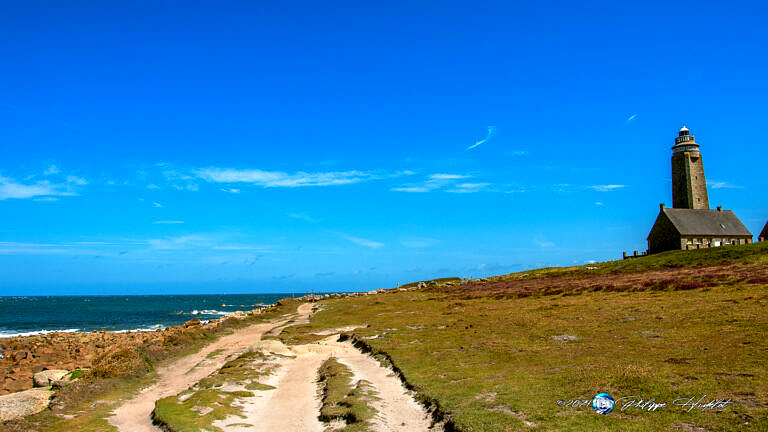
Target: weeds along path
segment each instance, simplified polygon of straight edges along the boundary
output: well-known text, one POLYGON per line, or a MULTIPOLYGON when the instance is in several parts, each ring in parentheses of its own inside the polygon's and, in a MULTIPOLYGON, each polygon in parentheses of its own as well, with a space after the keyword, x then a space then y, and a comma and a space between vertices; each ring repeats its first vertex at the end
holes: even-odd
POLYGON ((353 381, 366 380, 376 393, 376 400, 370 404, 377 412, 370 429, 377 432, 403 431, 418 432, 431 431, 431 420, 425 409, 417 403, 390 369, 383 367, 373 358, 361 352, 348 342, 337 342, 339 335, 333 335, 319 342, 286 347, 278 342, 270 342, 262 352, 281 354, 276 372, 260 382, 273 386, 273 390, 258 391, 253 397, 239 399, 239 404, 243 409, 242 415, 246 418, 232 417, 213 424, 226 432, 267 431, 293 432, 314 431, 321 432, 327 427, 318 420, 321 405, 317 388, 318 368, 330 357, 334 357, 353 372, 353 381))
MULTIPOLYGON (((157 370, 159 378, 153 385, 142 390, 132 399, 125 402, 114 411, 114 416, 107 419, 110 423, 122 432, 160 432, 161 430, 153 425, 150 417, 156 401, 167 396, 175 395, 191 386, 220 368, 231 356, 242 353, 251 345, 259 341, 264 333, 277 326, 285 325, 288 320, 284 321, 255 325, 240 329, 229 335, 224 336, 197 352, 184 357, 163 366, 157 370), (223 350, 211 358, 207 356, 216 350, 223 350)), ((308 303, 298 306, 298 320, 307 320, 312 310, 313 304, 308 303)))

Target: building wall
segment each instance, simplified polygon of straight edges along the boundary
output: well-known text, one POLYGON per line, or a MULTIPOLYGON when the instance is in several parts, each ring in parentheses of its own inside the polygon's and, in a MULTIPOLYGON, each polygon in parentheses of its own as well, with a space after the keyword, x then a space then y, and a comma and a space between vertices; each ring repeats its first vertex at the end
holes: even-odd
POLYGON ((695 236, 681 237, 681 247, 686 250, 703 248, 716 247, 716 241, 720 242, 719 246, 730 245, 738 245, 749 244, 753 241, 751 237, 743 236, 720 237, 714 236, 705 236, 697 235, 695 236), (723 243, 727 240, 727 244, 723 243))
POLYGON ((709 209, 709 204, 703 165, 703 160, 699 152, 691 151, 673 153, 672 162, 673 208, 679 208, 702 209, 709 209))
POLYGON ((649 254, 653 254, 670 250, 678 250, 682 248, 682 240, 680 234, 668 218, 661 210, 648 237, 648 244, 649 254))

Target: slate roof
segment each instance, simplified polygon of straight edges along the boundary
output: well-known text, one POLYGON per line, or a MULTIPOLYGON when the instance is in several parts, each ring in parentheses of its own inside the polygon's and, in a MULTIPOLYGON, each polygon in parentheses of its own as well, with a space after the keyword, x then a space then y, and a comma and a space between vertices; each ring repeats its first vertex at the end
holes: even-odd
POLYGON ((731 210, 721 210, 665 208, 663 211, 681 235, 696 235, 737 236, 752 236, 751 233, 731 210))
POLYGON ((768 239, 768 223, 767 221, 760 235, 760 237, 763 237, 764 239, 768 239))

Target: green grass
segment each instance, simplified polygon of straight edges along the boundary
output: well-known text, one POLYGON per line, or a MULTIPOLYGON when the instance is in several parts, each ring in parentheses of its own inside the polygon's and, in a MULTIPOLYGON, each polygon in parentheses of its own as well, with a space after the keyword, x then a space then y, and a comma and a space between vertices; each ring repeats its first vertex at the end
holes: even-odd
POLYGON ((211 359, 217 356, 226 350, 222 349, 217 349, 206 355, 206 356, 207 359, 211 359))
POLYGON ((249 392, 245 391, 229 392, 207 389, 196 390, 191 396, 180 402, 179 396, 166 397, 155 402, 155 409, 152 416, 154 420, 176 432, 198 432, 205 430, 221 432, 220 428, 213 426, 214 421, 220 421, 233 416, 241 416, 242 409, 235 406, 233 402, 238 398, 254 396, 249 392), (207 412, 200 409, 207 408, 207 412))
POLYGON ((117 432, 116 428, 109 424, 106 419, 119 404, 128 396, 149 385, 155 378, 151 373, 140 378, 121 378, 103 379, 93 383, 81 382, 74 383, 61 390, 52 403, 52 410, 44 410, 39 413, 16 421, 0 424, 0 430, 11 432, 31 431, 40 432, 67 432, 78 431, 101 432, 117 432), (74 416, 71 419, 62 416, 74 416))
POLYGON ((549 277, 573 274, 581 275, 636 272, 676 268, 696 267, 734 263, 745 264, 768 264, 768 242, 761 242, 745 245, 727 246, 686 251, 670 251, 636 258, 624 259, 570 267, 555 267, 536 269, 489 278, 491 280, 502 280, 512 278, 518 278, 524 274, 528 277, 549 277))
MULTIPOLYGON (((481 296, 460 300, 440 290, 409 291, 322 301, 322 308, 301 331, 308 332, 347 325, 370 324, 370 327, 353 331, 375 353, 386 355, 425 401, 436 402, 452 419, 458 431, 500 431, 540 429, 564 431, 605 430, 639 431, 702 428, 709 431, 768 430, 768 322, 768 284, 736 282, 681 291, 585 292, 575 295, 535 295, 522 298, 495 299, 481 296), (738 402, 718 412, 685 412, 669 409, 649 413, 631 409, 599 417, 589 408, 562 408, 555 403, 559 400, 590 399, 600 392, 607 392, 617 397, 635 395, 670 402, 676 398, 707 395, 711 398, 731 398, 738 402), (553 336, 575 336, 575 341, 559 342, 553 336)), ((752 245, 691 252, 696 255, 682 258, 677 252, 637 259, 646 269, 681 263, 765 262, 764 245, 752 245)), ((290 327, 281 337, 288 343, 302 337, 290 327)))
POLYGON ((168 429, 177 432, 195 432, 203 430, 221 431, 212 423, 235 416, 242 416, 242 409, 234 403, 238 398, 253 397, 252 391, 270 390, 275 387, 259 383, 258 379, 271 373, 273 369, 265 364, 266 357, 262 353, 249 351, 226 363, 215 373, 204 378, 191 388, 178 395, 165 398, 156 402, 153 418, 168 429), (243 386, 246 391, 224 391, 220 389, 226 384, 243 386))
POLYGON ((324 422, 343 421, 346 425, 342 428, 333 430, 345 432, 358 432, 369 431, 370 421, 377 412, 370 405, 371 400, 375 397, 369 383, 362 380, 353 385, 352 380, 353 375, 350 369, 332 357, 322 364, 318 371, 321 399, 321 406, 319 419, 324 422))

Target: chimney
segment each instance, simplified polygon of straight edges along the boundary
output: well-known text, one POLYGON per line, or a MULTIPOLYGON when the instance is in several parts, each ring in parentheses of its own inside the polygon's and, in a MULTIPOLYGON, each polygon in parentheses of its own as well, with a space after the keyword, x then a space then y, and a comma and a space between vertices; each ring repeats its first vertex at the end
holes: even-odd
POLYGON ((627 257, 627 253, 625 250, 622 255, 623 259, 627 259, 628 255, 627 257))
POLYGON ((717 206, 717 211, 721 212, 722 210, 722 206, 717 206))
POLYGON ((663 211, 665 209, 665 205, 664 203, 660 203, 659 205, 660 211, 663 211))

